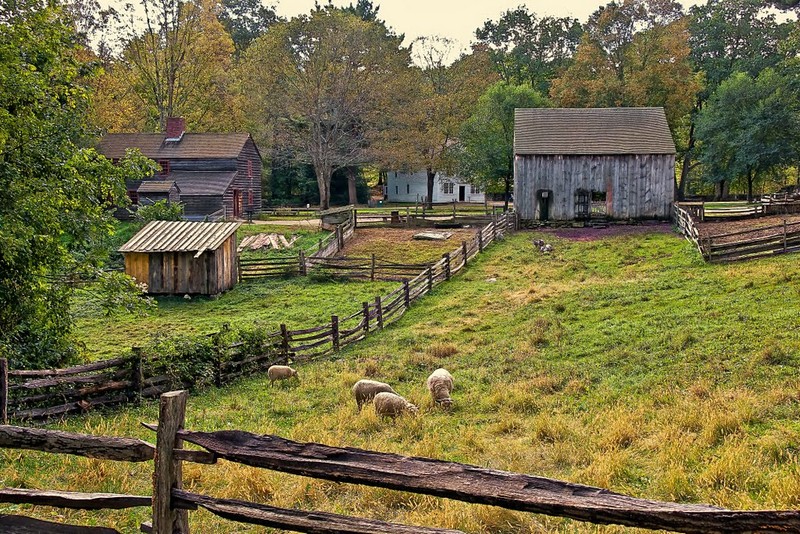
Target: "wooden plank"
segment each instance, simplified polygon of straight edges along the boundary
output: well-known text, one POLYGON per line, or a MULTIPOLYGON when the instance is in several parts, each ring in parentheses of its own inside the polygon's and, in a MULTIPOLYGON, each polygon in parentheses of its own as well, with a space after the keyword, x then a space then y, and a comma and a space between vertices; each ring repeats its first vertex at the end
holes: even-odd
POLYGON ((6 358, 0 358, 0 424, 7 425, 8 421, 8 375, 8 362, 6 358))
POLYGON ((56 453, 77 455, 92 458, 121 461, 138 462, 153 460, 155 450, 152 444, 138 439, 130 438, 99 436, 44 429, 2 425, 0 429, 0 447, 33 450, 56 453))
POLYGON ((9 377, 40 377, 63 376, 74 375, 93 371, 102 370, 117 366, 128 365, 129 356, 126 356, 83 365, 60 369, 42 370, 9 370, 9 377))
POLYGON ((27 504, 64 508, 93 510, 108 509, 124 509, 138 507, 151 507, 151 497, 120 494, 69 492, 46 490, 37 490, 13 488, 0 488, 0 503, 27 504))
POLYGON ((316 533, 364 534, 457 534, 462 531, 402 525, 376 520, 353 517, 323 512, 286 509, 243 501, 227 499, 217 499, 180 490, 173 490, 173 501, 178 508, 195 509, 199 506, 219 516, 233 521, 301 532, 316 533))
POLYGON ((225 459, 246 465, 340 482, 354 483, 431 495, 476 503, 499 506, 510 509, 559 516, 596 523, 691 532, 783 531, 800 532, 800 511, 732 511, 707 505, 670 503, 637 498, 598 488, 540 477, 424 458, 291 441, 276 436, 258 435, 240 431, 201 432, 183 431, 179 434, 185 440, 203 447, 225 459))
POLYGON ((186 511, 179 511, 172 508, 171 503, 171 492, 172 488, 182 489, 182 469, 180 461, 174 457, 174 450, 182 448, 182 441, 178 438, 177 433, 183 426, 184 422, 186 402, 188 395, 186 391, 173 391, 160 396, 159 415, 155 461, 155 469, 153 477, 153 530, 159 534, 171 534, 175 532, 183 534, 189 534, 188 515, 186 511))
POLYGON ((5 534, 120 534, 117 530, 110 528, 61 524, 23 516, 16 515, 2 514, 0 517, 0 530, 5 534))

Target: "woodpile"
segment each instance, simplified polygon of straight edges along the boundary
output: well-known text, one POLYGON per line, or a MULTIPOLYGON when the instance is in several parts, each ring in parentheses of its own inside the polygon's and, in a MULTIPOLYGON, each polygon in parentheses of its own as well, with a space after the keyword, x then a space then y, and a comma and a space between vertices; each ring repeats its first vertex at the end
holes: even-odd
POLYGON ((238 250, 240 252, 245 249, 253 250, 270 249, 278 250, 291 248, 299 236, 295 235, 289 241, 284 235, 275 233, 263 233, 248 236, 243 239, 239 245, 238 250))

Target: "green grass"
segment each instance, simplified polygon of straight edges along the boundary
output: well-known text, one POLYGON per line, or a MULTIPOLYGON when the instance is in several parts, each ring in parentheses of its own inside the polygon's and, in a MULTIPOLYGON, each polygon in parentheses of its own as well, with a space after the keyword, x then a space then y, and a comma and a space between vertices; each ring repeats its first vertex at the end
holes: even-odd
MULTIPOLYGON (((540 234, 522 232, 494 246, 464 272, 415 305, 398 323, 326 360, 300 366, 301 383, 270 388, 264 376, 254 377, 223 389, 193 393, 189 401, 186 427, 206 430, 235 428, 302 440, 432 457, 597 485, 641 497, 751 509, 800 507, 800 334, 798 330, 800 266, 795 255, 728 265, 705 265, 689 243, 675 235, 649 234, 575 243, 546 236, 556 249, 552 255, 539 255, 529 242, 540 234), (420 408, 420 416, 382 422, 369 408, 358 414, 348 388, 362 376, 387 381, 420 408), (442 365, 455 375, 454 410, 448 414, 434 408, 423 384, 427 374, 442 365)), ((335 484, 221 462, 215 466, 186 465, 183 480, 190 491, 311 510, 317 509, 413 524, 458 528, 469 532, 615 532, 624 530, 379 489, 335 484)), ((3 451, 0 482, 7 486, 142 493, 150 492, 150 466, 104 462, 21 451, 3 451)), ((56 428, 154 439, 137 423, 156 419, 155 402, 139 408, 67 420, 56 428)), ((24 507, 25 514, 113 526, 133 533, 148 511, 70 512, 24 507)), ((196 532, 262 532, 216 519, 204 512, 189 513, 196 532)), ((209 314, 222 300, 204 304, 209 314)))

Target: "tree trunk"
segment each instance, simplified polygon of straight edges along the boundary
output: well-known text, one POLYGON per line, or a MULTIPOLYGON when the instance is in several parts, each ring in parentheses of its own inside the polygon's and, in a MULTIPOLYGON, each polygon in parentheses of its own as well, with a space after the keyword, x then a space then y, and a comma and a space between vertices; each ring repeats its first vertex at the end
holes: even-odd
POLYGON ((433 207, 432 199, 434 186, 434 180, 436 173, 432 168, 426 168, 427 176, 427 205, 428 209, 432 209, 433 207))
POLYGON ((317 179, 320 197, 320 210, 326 210, 330 208, 330 185, 332 173, 332 170, 324 167, 319 168, 315 166, 315 170, 317 179))
POLYGON ((504 212, 507 212, 509 208, 509 200, 511 188, 511 183, 514 176, 506 176, 504 182, 505 189, 504 192, 504 212))
POLYGON ((693 121, 690 125, 688 145, 683 159, 680 182, 676 184, 677 199, 682 202, 685 198, 685 193, 689 172, 691 168, 691 162, 693 151, 695 145, 694 124, 693 121))
POLYGON ((748 203, 753 201, 753 185, 755 177, 755 173, 750 169, 748 169, 747 180, 747 201, 748 203))
POLYGON ((356 167, 348 167, 346 170, 348 182, 349 205, 355 205, 358 203, 357 196, 356 184, 357 176, 356 167))

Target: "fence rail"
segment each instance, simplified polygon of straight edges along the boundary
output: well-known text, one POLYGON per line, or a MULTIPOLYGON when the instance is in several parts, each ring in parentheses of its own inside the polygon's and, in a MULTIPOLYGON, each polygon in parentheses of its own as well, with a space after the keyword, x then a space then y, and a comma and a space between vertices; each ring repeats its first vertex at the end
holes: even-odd
MULTIPOLYGON (((430 265, 402 264, 363 259, 309 256, 299 269, 310 269, 323 273, 330 272, 350 277, 401 280, 401 284, 391 292, 362 303, 360 308, 346 316, 333 315, 327 324, 293 330, 283 323, 279 330, 267 333, 263 344, 255 349, 249 348, 242 343, 224 343, 226 329, 209 335, 213 339, 214 351, 210 364, 213 383, 218 387, 252 373, 264 371, 274 364, 295 361, 307 361, 333 353, 400 319, 414 302, 457 273, 485 247, 514 229, 515 215, 507 212, 479 230, 473 238, 430 265)), ((132 355, 63 369, 37 370, 8 370, 4 360, 0 359, 0 420, 36 420, 81 413, 101 407, 111 407, 156 397, 169 390, 193 387, 197 377, 183 375, 165 361, 134 346, 132 355)), ((335 242, 343 241, 354 226, 344 225, 343 230, 334 235, 335 242)))
POLYGON ((701 236, 696 226, 695 220, 708 220, 708 209, 704 214, 702 205, 694 203, 681 204, 675 203, 673 207, 673 219, 685 237, 696 245, 704 259, 709 262, 729 262, 800 251, 800 222, 789 223, 785 220, 780 224, 721 234, 701 236))
MULTIPOLYGON (((406 525, 322 512, 280 508, 241 500, 221 499, 182 490, 182 461, 196 461, 188 452, 204 455, 202 463, 215 463, 218 458, 254 467, 314 478, 385 488, 597 523, 686 532, 800 532, 800 510, 735 511, 702 504, 682 504, 641 499, 599 488, 530 475, 485 468, 473 465, 352 448, 334 447, 316 443, 301 443, 270 435, 258 435, 238 430, 202 432, 183 429, 187 396, 184 390, 161 395, 158 425, 144 425, 157 432, 155 448, 149 443, 147 450, 158 450, 154 458, 153 496, 69 492, 65 491, 8 488, 0 489, 0 502, 80 509, 120 509, 151 505, 152 521, 141 524, 142 532, 189 534, 188 511, 201 507, 216 515, 234 521, 302 532, 370 534, 455 534, 460 531, 406 525), (187 451, 182 448, 182 440, 203 447, 204 451, 187 451)), ((54 453, 79 454, 101 459, 122 460, 116 452, 106 454, 92 445, 98 443, 124 443, 138 440, 0 425, 0 446, 54 453), (25 436, 33 431, 42 439, 35 446, 25 436), (87 438, 87 450, 80 450, 80 441, 87 438)), ((22 516, 0 516, 3 532, 30 532, 33 525, 46 532, 116 532, 112 529, 95 531, 84 527, 61 528, 22 516)))

